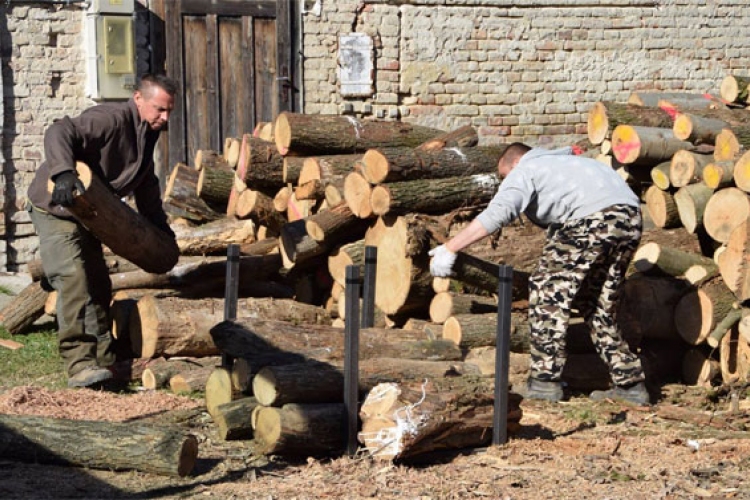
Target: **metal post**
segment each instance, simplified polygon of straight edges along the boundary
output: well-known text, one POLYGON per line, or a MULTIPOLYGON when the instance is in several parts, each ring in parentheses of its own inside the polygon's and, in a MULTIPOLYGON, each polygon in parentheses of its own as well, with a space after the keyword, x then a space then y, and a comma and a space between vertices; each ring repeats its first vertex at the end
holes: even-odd
POLYGON ((512 278, 513 270, 511 266, 501 265, 499 269, 498 304, 495 369, 494 409, 493 420, 493 445, 503 444, 507 442, 508 391, 509 377, 509 364, 511 317, 512 287, 512 278))
MULTIPOLYGON (((227 250, 227 261, 224 306, 224 320, 234 320, 237 316, 239 265, 240 248, 238 244, 229 244, 227 250)), ((222 355, 222 366, 228 369, 232 368, 234 358, 224 352, 222 355)))
POLYGON ((360 313, 359 301, 361 285, 358 266, 351 265, 346 267, 345 298, 346 302, 345 335, 344 381, 344 401, 347 417, 347 452, 350 456, 355 455, 358 447, 357 441, 358 419, 358 365, 359 347, 360 313))
POLYGON ((377 264, 377 247, 373 246, 366 246, 365 249, 363 289, 362 292, 363 298, 361 328, 370 328, 374 326, 375 303, 376 268, 377 264))

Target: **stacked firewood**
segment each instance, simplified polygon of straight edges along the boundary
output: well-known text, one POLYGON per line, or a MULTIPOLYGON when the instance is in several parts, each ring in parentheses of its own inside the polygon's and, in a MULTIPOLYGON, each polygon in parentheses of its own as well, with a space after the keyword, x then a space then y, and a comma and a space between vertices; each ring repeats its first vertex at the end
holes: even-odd
POLYGON ((750 368, 750 320, 746 303, 750 295, 750 271, 747 264, 750 205, 750 112, 746 107, 749 78, 727 76, 721 84, 720 97, 704 94, 674 93, 633 93, 627 103, 597 102, 588 114, 588 137, 590 142, 601 147, 599 159, 617 169, 642 196, 651 220, 659 229, 683 228, 699 242, 698 248, 675 248, 652 242, 643 244, 636 253, 634 263, 636 273, 629 278, 620 310, 637 336, 680 339, 691 347, 684 356, 683 377, 688 382, 707 385, 719 379, 725 383, 747 382, 750 368))

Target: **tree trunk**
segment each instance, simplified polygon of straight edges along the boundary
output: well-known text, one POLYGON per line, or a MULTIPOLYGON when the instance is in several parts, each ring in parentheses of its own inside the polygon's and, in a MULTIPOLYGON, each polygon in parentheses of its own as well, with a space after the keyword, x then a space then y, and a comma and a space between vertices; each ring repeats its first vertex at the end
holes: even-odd
POLYGON ((297 456, 305 457, 331 454, 340 452, 345 444, 344 433, 346 413, 344 404, 287 404, 280 408, 268 407, 261 407, 257 414, 257 419, 254 430, 254 437, 259 446, 259 452, 267 455, 297 456))
POLYGON ((612 145, 614 156, 620 163, 651 167, 668 160, 679 150, 686 150, 690 151, 695 148, 691 143, 677 139, 671 129, 665 128, 632 126, 628 125, 620 125, 612 132, 612 145))
POLYGON ((592 144, 597 145, 602 143, 619 124, 666 128, 673 126, 673 117, 665 111, 657 107, 644 107, 640 105, 602 101, 595 103, 588 113, 587 124, 587 132, 588 138, 592 144))
POLYGON ((286 156, 283 159, 283 173, 282 175, 284 183, 288 185, 297 185, 306 157, 286 156))
POLYGON ((164 196, 163 207, 166 212, 174 216, 183 218, 198 223, 203 223, 223 218, 224 214, 216 211, 215 207, 211 207, 207 202, 199 197, 197 193, 197 187, 199 175, 198 171, 183 164, 177 163, 168 178, 164 196))
POLYGON ((180 251, 175 241, 166 233, 155 227, 151 222, 124 203, 83 163, 77 162, 76 167, 79 177, 85 188, 85 192, 76 196, 69 210, 81 224, 85 226, 92 234, 115 253, 134 263, 147 272, 162 273, 169 271, 177 262, 180 251))
POLYGON ((251 220, 238 220, 227 218, 223 218, 196 227, 184 228, 175 228, 176 236, 181 255, 207 255, 219 253, 225 253, 230 244, 247 244, 255 241, 255 223, 251 220))
POLYGON ((711 196, 704 211, 703 222, 707 233, 715 240, 721 243, 727 243, 733 230, 747 219, 750 214, 750 196, 742 190, 730 187, 716 192, 711 196))
POLYGON ((689 233, 694 234, 703 224, 703 220, 706 206, 715 191, 701 182, 696 183, 687 185, 678 189, 674 196, 674 201, 676 205, 682 224, 689 233))
POLYGON ((664 229, 676 228, 681 226, 680 215, 675 201, 673 196, 670 192, 659 189, 656 185, 652 185, 646 192, 645 197, 646 207, 651 218, 654 224, 657 228, 664 229))
POLYGON ((388 214, 401 214, 413 212, 443 214, 458 208, 472 207, 484 207, 496 193, 501 181, 495 174, 478 174, 461 177, 450 177, 442 179, 430 179, 416 180, 376 185, 371 192, 370 203, 373 214, 381 216, 388 214))
POLYGON ((330 246, 338 246, 346 242, 356 241, 362 239, 367 228, 367 222, 354 215, 349 207, 345 202, 338 205, 317 213, 308 217, 305 223, 305 228, 308 235, 315 240, 321 242, 325 242, 330 246))
POLYGON ((722 188, 729 187, 734 184, 734 170, 735 164, 732 160, 718 161, 714 160, 713 162, 705 166, 702 173, 702 179, 705 185, 710 188, 716 190, 722 188))
POLYGON ((677 113, 673 127, 673 131, 676 138, 682 140, 690 142, 695 145, 704 144, 715 144, 716 138, 721 131, 726 128, 730 128, 729 124, 722 120, 694 115, 687 113, 677 113))
POLYGON ((227 441, 232 440, 248 440, 253 438, 254 434, 251 419, 251 414, 259 405, 258 401, 253 397, 245 397, 218 406, 212 416, 213 420, 216 425, 220 439, 227 441))
POLYGON ((192 471, 198 455, 198 442, 194 436, 176 430, 138 425, 131 422, 123 423, 61 419, 33 416, 22 416, 0 415, 0 442, 4 443, 1 454, 4 458, 30 462, 80 466, 108 470, 136 470, 149 473, 185 477, 192 471))
MULTIPOLYGON (((359 440, 375 458, 386 460, 403 460, 412 458, 424 453, 441 450, 483 446, 490 443, 492 436, 494 405, 494 390, 492 379, 464 376, 412 382, 380 384, 371 391, 363 403, 360 412, 362 424, 359 440)), ((508 399, 507 425, 510 432, 517 432, 522 414, 520 406, 521 397, 514 393, 504 392, 508 399)))
POLYGON ((318 241, 312 238, 306 231, 306 219, 300 219, 284 225, 281 231, 280 242, 280 249, 284 268, 289 269, 301 266, 306 263, 310 263, 316 257, 327 253, 330 247, 327 241, 318 241))
POLYGON ((285 185, 283 158, 279 153, 274 143, 251 137, 243 138, 243 146, 236 171, 236 177, 250 189, 274 192, 285 185))
POLYGON ((42 287, 41 281, 33 281, 17 294, 10 301, 0 312, 0 326, 4 327, 11 335, 16 335, 22 332, 31 325, 44 314, 44 308, 49 292, 42 287))
POLYGON ((430 322, 431 321, 415 318, 410 318, 403 324, 402 328, 406 330, 421 330, 428 334, 430 339, 437 339, 443 337, 443 325, 430 322))
POLYGON ((442 325, 449 317, 459 314, 472 314, 497 313, 497 299, 493 297, 489 297, 467 294, 461 294, 450 292, 436 293, 431 302, 429 313, 431 321, 442 325))
POLYGON ((426 150, 416 148, 396 147, 386 147, 368 150, 364 155, 362 162, 364 166, 362 173, 366 180, 372 184, 411 181, 422 179, 440 179, 444 178, 496 173, 498 161, 506 147, 475 147, 426 150))
POLYGON ((729 75, 722 80, 720 87, 720 94, 723 99, 729 103, 748 104, 748 86, 750 83, 750 77, 729 75))
POLYGON ((211 206, 215 206, 223 212, 226 212, 229 196, 232 189, 235 177, 234 171, 211 167, 205 167, 200 171, 196 189, 198 196, 211 206))
POLYGON ((473 147, 477 145, 479 140, 477 131, 472 125, 466 125, 439 135, 424 142, 417 147, 418 150, 426 151, 430 151, 447 148, 460 148, 473 147))
POLYGON ((292 299, 258 298, 240 299, 238 314, 243 317, 249 317, 281 321, 286 321, 298 324, 329 325, 331 320, 330 314, 321 307, 303 303, 292 299))
MULTIPOLYGON (((462 350, 488 346, 495 346, 497 341, 497 313, 486 313, 484 314, 458 314, 450 316, 443 324, 443 339, 454 341, 462 350)), ((511 313, 510 351, 522 353, 529 351, 529 337, 530 331, 527 313, 511 313)))
POLYGON ((348 154, 360 152, 383 145, 416 147, 427 140, 441 134, 441 131, 413 124, 395 121, 360 121, 347 116, 329 115, 310 115, 287 112, 281 112, 276 119, 274 127, 274 137, 279 153, 284 156, 291 152, 300 155, 329 154, 348 154))
POLYGON ((714 160, 712 155, 700 154, 684 150, 678 150, 672 157, 670 165, 670 179, 672 186, 679 188, 691 184, 701 181, 703 168, 714 160))
POLYGON ((724 319, 735 305, 736 298, 720 278, 715 278, 703 284, 700 288, 688 292, 680 299, 675 308, 675 325, 679 334, 685 342, 691 345, 698 345, 704 342, 708 336, 720 321, 724 319))
POLYGON ((324 187, 330 183, 335 178, 343 178, 354 170, 354 165, 363 159, 363 154, 356 154, 336 155, 308 157, 304 161, 296 184, 300 186, 314 180, 322 181, 321 184, 324 187))

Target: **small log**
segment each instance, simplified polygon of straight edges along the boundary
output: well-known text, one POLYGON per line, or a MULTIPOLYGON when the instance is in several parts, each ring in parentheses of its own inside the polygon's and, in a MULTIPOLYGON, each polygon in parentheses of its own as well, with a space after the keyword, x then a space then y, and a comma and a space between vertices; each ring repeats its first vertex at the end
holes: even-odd
POLYGON ((440 135, 442 131, 408 123, 393 121, 361 121, 348 116, 328 115, 309 115, 287 112, 281 112, 274 121, 274 139, 279 153, 284 157, 291 151, 299 155, 330 154, 348 154, 361 152, 383 145, 415 147, 436 136, 440 135))
POLYGON ((273 199, 273 205, 275 209, 279 212, 284 213, 287 211, 289 204, 289 200, 293 193, 293 188, 289 185, 279 189, 275 195, 273 199))
POLYGON ((750 77, 731 75, 727 75, 722 81, 720 87, 720 96, 729 103, 748 104, 748 86, 750 83, 750 77))
POLYGON ((266 141, 273 142, 273 122, 258 122, 253 132, 253 137, 256 137, 266 141))
POLYGON ((332 207, 336 206, 345 201, 344 196, 344 189, 345 177, 343 182, 339 185, 338 183, 325 186, 324 193, 324 199, 328 205, 332 207))
POLYGON ((727 314, 716 326, 710 333, 706 339, 706 342, 710 347, 717 348, 726 334, 738 324, 742 316, 742 311, 739 309, 731 309, 727 314))
POLYGON ((235 169, 239 160, 242 139, 234 137, 226 137, 225 139, 223 153, 222 153, 224 158, 231 169, 235 169))
POLYGON ((713 161, 713 155, 699 154, 684 150, 679 150, 672 155, 669 174, 672 186, 679 188, 693 183, 698 182, 702 179, 702 171, 705 166, 713 161))
MULTIPOLYGON (((499 285, 499 265, 463 252, 458 252, 453 268, 451 278, 464 284, 491 293, 497 293, 499 285)), ((514 269, 512 279, 512 297, 513 301, 528 299, 529 293, 528 288, 529 272, 514 269)), ((436 293, 448 291, 449 279, 433 278, 433 289, 436 293)))
POLYGON ((175 232, 179 249, 181 255, 209 255, 219 253, 225 253, 230 244, 247 244, 255 241, 255 223, 251 220, 237 220, 224 217, 197 227, 185 228, 176 227, 175 232))
POLYGON ((717 136, 715 140, 714 158, 716 161, 731 160, 735 160, 740 154, 742 147, 736 135, 729 129, 723 129, 717 136))
POLYGON ((670 105, 666 107, 685 109, 700 109, 705 108, 718 107, 720 103, 712 96, 708 94, 704 94, 684 92, 635 92, 630 94, 627 103, 641 106, 655 106, 664 107, 664 100, 670 105))
POLYGON ((620 124, 665 128, 673 126, 673 116, 658 107, 643 107, 642 105, 626 104, 604 101, 594 103, 587 116, 587 130, 588 138, 593 145, 602 144, 606 138, 610 136, 612 131, 620 124))
POLYGON ((707 203, 715 191, 702 183, 693 183, 680 188, 674 195, 674 201, 677 207, 681 223, 690 234, 694 233, 703 226, 703 219, 707 203))
POLYGON ((739 188, 746 192, 750 192, 750 152, 746 152, 735 162, 732 172, 735 185, 739 188))
POLYGON ((201 169, 196 187, 196 191, 199 197, 211 206, 216 207, 223 212, 226 212, 229 196, 232 189, 235 176, 234 171, 207 166, 201 169))
POLYGON ((358 217, 354 215, 349 207, 345 202, 340 204, 327 210, 315 214, 308 217, 305 222, 305 228, 308 235, 316 241, 325 242, 330 245, 335 246, 339 246, 344 243, 360 240, 364 235, 368 224, 358 217))
POLYGON ((719 322, 735 307, 736 298, 721 279, 716 278, 703 284, 697 289, 690 291, 683 296, 676 305, 674 315, 677 331, 684 341, 691 345, 698 345, 703 343, 719 322))
POLYGON ((674 277, 679 277, 684 275, 687 269, 694 265, 699 264, 706 266, 715 266, 713 260, 698 254, 664 246, 654 242, 650 242, 641 246, 636 252, 633 258, 633 263, 636 270, 642 273, 657 272, 665 274, 674 277))
POLYGON ((666 191, 671 187, 670 172, 672 160, 668 161, 662 162, 650 169, 650 176, 653 184, 661 190, 666 191))
POLYGON ((695 145, 704 144, 715 144, 716 136, 724 129, 731 126, 723 120, 695 115, 688 113, 678 113, 674 121, 673 130, 675 137, 681 140, 688 141, 695 145))
POLYGON ((194 171, 199 172, 204 168, 218 168, 228 172, 233 170, 233 166, 230 166, 223 154, 217 151, 208 149, 198 149, 194 157, 194 171))
POLYGON ((363 276, 365 244, 364 239, 342 245, 330 252, 328 256, 328 269, 329 273, 334 280, 334 282, 344 286, 345 282, 346 268, 350 265, 357 265, 360 269, 360 276, 363 276))
MULTIPOLYGON (((448 317, 443 324, 442 338, 452 341, 463 349, 470 349, 478 347, 495 346, 497 337, 497 313, 476 314, 471 312, 470 314, 458 314, 448 317)), ((529 339, 530 329, 526 313, 511 313, 510 352, 529 352, 529 339)))
MULTIPOLYGON (((359 439, 374 458, 385 460, 405 460, 425 453, 439 450, 483 446, 491 442, 493 417, 494 393, 492 379, 464 376, 435 379, 425 381, 379 384, 369 393, 360 410, 362 425, 359 439)), ((522 412, 520 405, 521 397, 509 391, 508 400, 507 430, 512 433, 518 430, 522 412)))
POLYGON ((710 388, 716 380, 720 377, 721 373, 720 362, 712 357, 705 350, 697 348, 692 348, 683 356, 682 367, 682 379, 685 384, 701 387, 710 388))
POLYGON ((416 147, 417 150, 430 151, 453 147, 461 148, 468 147, 473 147, 477 145, 479 140, 478 134, 475 128, 469 124, 450 131, 446 132, 428 140, 416 147))
POLYGON ((177 374, 204 367, 213 367, 219 365, 221 361, 218 356, 210 356, 199 358, 195 357, 191 358, 184 357, 168 359, 164 358, 156 358, 143 369, 140 377, 142 386, 146 389, 155 390, 168 387, 170 379, 177 374))
MULTIPOLYGON (((176 241, 168 234, 160 230, 144 217, 124 203, 84 163, 76 162, 76 168, 79 178, 85 187, 85 192, 75 197, 73 205, 67 210, 99 240, 117 254, 136 264, 147 272, 162 273, 169 271, 176 264, 180 254, 176 241)), ((49 187, 51 192, 53 186, 52 182, 49 187)))
POLYGON ((192 435, 171 429, 126 423, 61 419, 37 416, 0 415, 0 440, 4 445, 0 450, 2 458, 34 463, 69 465, 108 470, 133 470, 164 475, 184 477, 192 472, 198 455, 198 440, 192 435))
POLYGON ((280 242, 280 250, 284 268, 286 269, 312 262, 315 257, 326 254, 329 249, 329 245, 327 241, 318 241, 312 238, 306 231, 306 219, 299 219, 284 225, 281 231, 280 242))
POLYGON ((285 184, 283 172, 283 159, 273 142, 251 137, 244 134, 240 158, 236 171, 236 178, 250 189, 274 192, 285 184))
POLYGON ((288 404, 278 408, 261 406, 257 414, 254 435, 260 453, 287 456, 317 456, 341 452, 345 443, 343 429, 345 425, 346 412, 343 404, 334 403, 332 404, 288 404))
POLYGON ((342 178, 352 172, 356 163, 362 160, 363 154, 357 154, 339 155, 317 156, 309 157, 305 158, 296 184, 300 186, 314 180, 320 180, 323 187, 329 184, 335 179, 342 178))
POLYGON ((720 364, 722 379, 725 384, 745 384, 750 378, 750 346, 746 340, 740 335, 737 328, 733 327, 723 337, 720 344, 719 351, 720 364))
POLYGON ((21 333, 30 326, 38 319, 42 317, 49 292, 43 288, 41 281, 33 281, 11 299, 0 312, 0 324, 9 334, 14 335, 21 333))
POLYGON ((478 295, 466 294, 459 294, 451 292, 443 292, 435 294, 430 304, 429 313, 431 321, 442 325, 449 317, 459 314, 479 314, 497 312, 497 300, 493 297, 487 297, 478 295))
POLYGON ((720 274, 718 266, 714 261, 710 263, 692 265, 685 271, 684 276, 685 280, 695 286, 699 286, 709 280, 719 275, 720 274))
POLYGON ((612 132, 612 145, 614 156, 621 164, 634 164, 652 167, 660 163, 669 160, 678 150, 686 150, 690 151, 695 148, 691 143, 677 139, 671 129, 663 128, 620 125, 612 132))
POLYGON ((287 207, 286 214, 288 222, 294 222, 308 217, 313 211, 314 204, 309 200, 298 200, 292 189, 292 191, 287 202, 287 207))
POLYGON ((346 176, 344 183, 344 198, 351 211, 358 217, 363 218, 369 218, 372 214, 371 195, 372 189, 369 183, 360 172, 352 172, 346 176))
POLYGON ((735 163, 730 160, 720 161, 714 161, 705 166, 702 173, 702 180, 705 185, 715 190, 732 186, 734 183, 734 173, 735 163))
POLYGON ((678 208, 673 196, 670 192, 661 190, 655 184, 646 190, 645 199, 647 211, 655 226, 662 229, 669 229, 681 226, 680 216, 678 208))
POLYGON ((169 386, 171 391, 176 394, 191 394, 204 391, 206 386, 207 380, 215 368, 208 366, 206 367, 200 367, 179 373, 171 377, 169 381, 169 386))
POLYGON ((197 223, 204 223, 222 218, 224 214, 216 211, 216 207, 211 206, 197 195, 197 186, 199 175, 198 171, 183 164, 178 163, 173 169, 168 178, 164 196, 163 207, 166 212, 171 215, 184 218, 197 223))
POLYGON ((206 409, 213 418, 216 416, 218 407, 239 398, 240 394, 233 384, 231 371, 223 366, 215 366, 210 373, 205 383, 205 397, 206 409))
POLYGON ((708 234, 715 240, 721 243, 727 243, 733 230, 750 216, 750 196, 743 191, 737 188, 730 187, 716 192, 711 196, 706 205, 703 217, 703 224, 708 234))
POLYGON ((218 406, 212 416, 213 420, 217 427, 217 431, 220 439, 227 441, 232 440, 247 440, 252 439, 254 435, 251 417, 252 412, 260 405, 254 397, 245 397, 218 406))
POLYGON ((285 184, 297 185, 306 157, 286 156, 283 158, 282 177, 285 184))
POLYGON ((291 322, 299 324, 329 325, 331 320, 330 314, 321 307, 303 303, 292 299, 262 298, 248 298, 240 301, 240 307, 238 312, 240 316, 291 322))
POLYGON ((259 191, 251 189, 246 189, 239 194, 235 208, 235 215, 241 219, 252 218, 259 225, 263 225, 275 232, 279 232, 287 220, 275 207, 273 198, 259 191))

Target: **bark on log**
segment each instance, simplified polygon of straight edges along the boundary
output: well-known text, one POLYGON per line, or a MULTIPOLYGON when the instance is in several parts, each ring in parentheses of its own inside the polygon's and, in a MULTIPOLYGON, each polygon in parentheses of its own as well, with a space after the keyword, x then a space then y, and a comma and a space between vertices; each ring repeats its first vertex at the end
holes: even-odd
POLYGON ((215 207, 222 212, 226 212, 229 196, 233 186, 235 175, 234 171, 211 167, 204 167, 200 172, 196 187, 196 191, 199 197, 204 200, 208 204, 215 207))
POLYGON ((674 277, 679 277, 684 276, 685 272, 692 266, 698 264, 712 267, 716 266, 712 259, 698 254, 664 246, 654 242, 649 242, 638 248, 633 258, 633 264, 636 270, 643 273, 655 272, 662 273, 674 277))
POLYGON ((430 179, 416 180, 377 185, 371 190, 370 203, 373 214, 380 216, 388 214, 401 214, 413 212, 426 213, 446 213, 459 208, 472 207, 484 207, 496 193, 501 181, 496 175, 488 173, 458 177, 450 177, 442 179, 430 179))
POLYGON ((194 170, 199 173, 204 167, 215 168, 220 168, 226 171, 230 171, 234 169, 228 163, 222 153, 215 150, 207 149, 198 149, 193 159, 194 163, 194 170))
POLYGON ((677 139, 671 129, 663 128, 620 125, 612 133, 612 145, 614 156, 621 164, 632 164, 652 167, 671 158, 678 150, 693 150, 694 146, 688 142, 677 139))
POLYGON ((678 208, 673 196, 670 192, 661 190, 655 184, 646 190, 645 198, 646 206, 649 215, 656 227, 663 229, 669 229, 681 226, 681 222, 678 208))
POLYGON ((603 101, 595 103, 589 111, 587 117, 587 134, 590 141, 593 145, 601 144, 619 124, 652 127, 667 128, 673 125, 673 117, 664 110, 657 107, 644 107, 640 105, 603 101))
POLYGON ((742 316, 742 311, 739 309, 731 309, 727 314, 716 326, 707 337, 706 342, 710 347, 715 348, 719 347, 720 344, 725 335, 737 325, 742 316))
MULTIPOLYGON (((447 340, 451 340, 463 349, 468 349, 487 346, 495 346, 497 337, 497 313, 488 313, 486 314, 458 314, 451 316, 444 322, 442 337, 447 340)), ((528 352, 530 331, 527 314, 523 313, 511 313, 510 352, 528 352)))
POLYGON ((135 470, 149 473, 185 477, 193 470, 198 455, 198 442, 194 436, 175 430, 125 423, 60 419, 36 416, 22 416, 0 415, 0 440, 4 445, 0 450, 3 458, 36 463, 71 465, 109 470, 135 470))
POLYGON ((337 283, 343 287, 345 284, 346 268, 350 265, 355 265, 359 266, 360 276, 363 276, 364 266, 365 240, 361 239, 341 246, 330 252, 328 256, 328 270, 335 283, 337 283))
POLYGON ((748 86, 750 83, 750 77, 731 75, 727 75, 722 81, 720 87, 720 96, 726 101, 730 103, 748 104, 748 86))
POLYGON ((243 137, 243 143, 240 158, 245 164, 238 163, 236 174, 237 178, 249 188, 266 192, 274 192, 284 185, 283 157, 279 153, 274 143, 251 137, 243 137))
POLYGON ((176 164, 168 178, 165 192, 163 206, 165 212, 174 216, 183 218, 198 223, 203 223, 223 218, 224 214, 216 211, 216 207, 211 206, 197 195, 198 171, 183 164, 176 164))
POLYGON ((306 157, 286 156, 283 158, 282 177, 285 184, 297 185, 306 157))
POLYGON ((703 226, 703 221, 706 205, 715 191, 701 182, 696 183, 687 185, 678 189, 674 196, 674 200, 677 207, 681 223, 690 234, 694 233, 703 226))
MULTIPOLYGON (((435 379, 424 382, 415 382, 380 384, 371 391, 363 403, 360 412, 362 424, 359 440, 375 458, 386 460, 406 460, 427 452, 448 449, 483 446, 491 442, 494 398, 494 388, 491 379, 465 376, 435 379)), ((518 430, 522 412, 520 406, 521 396, 507 391, 508 403, 507 429, 511 433, 518 430)))
POLYGON ((239 316, 246 317, 292 322, 297 324, 330 325, 331 318, 329 313, 321 307, 303 303, 292 299, 258 298, 248 298, 240 301, 239 316))
POLYGON ((308 217, 313 211, 314 204, 309 200, 298 200, 293 190, 289 196, 287 203, 286 217, 288 222, 294 222, 308 217))
POLYGON ((732 186, 734 183, 734 173, 735 163, 730 160, 720 161, 713 160, 713 162, 705 166, 702 173, 702 180, 705 185, 715 190, 718 189, 732 186))
POLYGON ((699 116, 688 113, 678 113, 674 121, 673 130, 674 134, 677 139, 684 140, 696 145, 703 144, 714 144, 717 136, 723 129, 731 127, 725 121, 713 118, 699 116))
POLYGON ((197 392, 201 392, 205 390, 207 380, 214 369, 213 367, 201 367, 179 373, 171 377, 169 381, 169 386, 171 391, 176 394, 192 394, 197 392))
POLYGON ((305 223, 305 228, 308 235, 315 240, 321 242, 325 242, 331 246, 339 246, 346 243, 362 239, 367 228, 367 223, 358 217, 354 215, 349 207, 345 202, 339 205, 317 213, 308 217, 305 223))
POLYGON ((739 158, 732 169, 733 179, 736 186, 746 192, 750 192, 750 152, 746 152, 739 158))
POLYGON ((352 172, 356 163, 362 160, 363 154, 336 155, 318 156, 305 158, 298 178, 296 184, 300 186, 314 180, 320 180, 323 187, 331 183, 333 179, 342 178, 352 172))
POLYGON ((705 283, 699 288, 688 292, 680 299, 675 308, 675 325, 679 334, 685 342, 691 345, 698 345, 704 342, 710 333, 721 320, 725 318, 731 309, 735 307, 736 298, 720 278, 716 278, 705 283))
POLYGON ((346 413, 344 404, 287 404, 280 408, 268 407, 261 407, 257 414, 257 419, 254 430, 254 437, 259 446, 259 453, 288 456, 317 456, 340 452, 345 444, 344 433, 346 413))
POLYGON ((480 314, 497 312, 497 302, 496 298, 477 295, 465 294, 461 294, 450 292, 443 292, 435 294, 430 304, 429 314, 432 322, 440 324, 444 323, 449 317, 459 314, 480 314))
POLYGON ((496 173, 498 161, 506 147, 481 147, 451 148, 432 150, 423 150, 416 148, 383 147, 378 149, 370 149, 363 155, 362 162, 364 166, 362 173, 366 180, 372 184, 410 181, 422 179, 437 179, 482 174, 496 173))
POLYGON ((683 92, 635 92, 630 94, 627 103, 642 106, 660 106, 660 104, 667 104, 680 109, 693 109, 716 108, 722 104, 712 96, 708 94, 703 94, 683 92))
MULTIPOLYGON (((458 252, 453 268, 452 279, 490 293, 497 293, 499 285, 499 265, 463 252, 458 252)), ((528 299, 529 293, 528 288, 529 272, 514 269, 512 277, 512 300, 516 301, 528 299)), ((448 291, 445 287, 439 285, 441 278, 434 278, 433 283, 433 289, 436 293, 448 291)))
POLYGON ((692 348, 683 356, 682 365, 682 381, 686 384, 701 387, 710 388, 713 384, 721 375, 720 361, 714 358, 703 349, 697 348, 692 348))
POLYGON ((251 189, 246 189, 239 194, 235 208, 235 214, 238 218, 243 219, 252 218, 258 226, 262 225, 267 227, 274 232, 279 232, 287 220, 275 207, 273 198, 259 191, 251 189))
POLYGON ((180 251, 174 239, 156 227, 144 217, 124 203, 83 163, 77 162, 76 169, 86 191, 75 197, 73 204, 69 209, 70 213, 98 239, 115 253, 134 263, 147 272, 162 273, 169 271, 177 262, 180 251))
POLYGON ((277 116, 274 126, 274 138, 279 153, 285 156, 291 151, 299 155, 328 154, 347 154, 364 152, 368 149, 383 145, 416 147, 430 138, 440 135, 443 131, 408 123, 392 121, 361 121, 350 117, 334 115, 309 115, 287 112, 282 112, 277 116))
POLYGON ((715 240, 721 243, 727 243, 733 230, 747 219, 750 214, 750 196, 740 189, 730 187, 716 192, 711 196, 704 211, 703 222, 705 228, 708 234, 715 240))
POLYGON ((416 318, 410 318, 403 324, 402 328, 406 330, 422 330, 428 335, 431 340, 437 339, 443 337, 443 325, 434 323, 427 320, 416 318))
POLYGON ((233 440, 248 440, 253 438, 254 434, 251 419, 251 413, 260 405, 254 397, 245 397, 218 406, 212 416, 213 420, 217 427, 217 431, 220 438, 226 441, 233 440))
POLYGON ((186 228, 175 228, 178 247, 181 255, 209 255, 219 253, 226 253, 229 244, 247 244, 255 241, 255 223, 251 220, 236 220, 225 217, 196 227, 186 228))
POLYGON ((739 334, 738 330, 735 326, 722 338, 719 349, 720 364, 722 379, 725 384, 742 384, 747 383, 750 378, 750 344, 739 334))
POLYGON ((477 145, 479 140, 478 134, 475 128, 470 125, 466 125, 439 135, 426 141, 416 148, 423 151, 429 151, 446 148, 456 147, 458 148, 473 147, 477 145))
POLYGON ((648 276, 636 274, 628 278, 623 285, 617 307, 617 321, 623 336, 627 338, 629 344, 633 346, 639 346, 644 339, 676 340, 681 338, 675 323, 676 307, 680 301, 691 289, 689 283, 683 280, 665 276, 648 276))
MULTIPOLYGON (((264 320, 249 318, 239 318, 233 321, 222 321, 211 328, 210 333, 216 345, 224 352, 238 358, 244 358, 251 361, 251 365, 260 362, 267 356, 273 365, 273 356, 281 355, 287 359, 295 359, 288 354, 300 354, 295 358, 303 362, 305 357, 322 361, 342 360, 344 352, 344 337, 342 329, 321 325, 297 325, 287 322, 264 320)), ((429 359, 456 360, 462 356, 456 345, 446 341, 428 341, 425 332, 394 329, 369 328, 360 330, 360 360, 375 357, 390 357, 408 359, 429 359)))
POLYGON ((750 267, 748 263, 750 248, 750 220, 746 219, 732 231, 723 251, 717 256, 717 261, 721 275, 728 288, 731 290, 740 301, 744 301, 750 298, 750 267))
POLYGON ((140 377, 142 386, 146 389, 153 390, 161 389, 168 387, 170 379, 177 374, 186 372, 200 368, 217 366, 222 362, 219 356, 209 356, 208 357, 178 358, 169 359, 163 358, 156 358, 144 368, 140 377))
POLYGON ((281 231, 280 242, 280 250, 284 269, 290 269, 312 262, 315 257, 323 255, 327 253, 330 247, 328 241, 318 241, 312 238, 306 231, 306 219, 300 219, 284 225, 281 231))
POLYGON ((33 281, 17 294, 11 300, 0 312, 0 325, 12 335, 16 335, 22 332, 31 325, 44 314, 44 308, 49 292, 42 287, 41 281, 33 281))
POLYGON ((684 150, 679 150, 672 155, 670 166, 670 181, 673 186, 678 188, 694 183, 699 182, 702 178, 702 172, 704 167, 713 161, 713 155, 699 154, 684 150))

